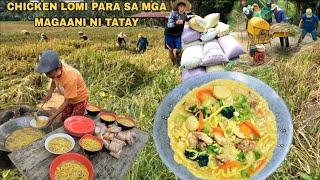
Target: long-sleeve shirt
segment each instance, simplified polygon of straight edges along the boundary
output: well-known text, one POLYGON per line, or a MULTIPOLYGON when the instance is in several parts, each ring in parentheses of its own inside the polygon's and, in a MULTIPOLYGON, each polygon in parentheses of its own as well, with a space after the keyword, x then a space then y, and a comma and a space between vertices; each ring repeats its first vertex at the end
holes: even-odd
POLYGON ((139 39, 137 43, 137 48, 140 44, 140 46, 147 47, 148 46, 148 42, 147 38, 143 37, 139 38, 139 39))
POLYGON ((287 17, 285 13, 282 9, 278 8, 275 12, 275 14, 274 12, 275 18, 277 23, 286 22, 287 22, 287 17))
POLYGON ((184 23, 182 24, 176 24, 176 21, 179 20, 183 20, 183 22, 184 22, 188 19, 187 18, 186 14, 180 14, 176 11, 172 11, 169 16, 167 26, 165 30, 165 35, 180 36, 182 34, 184 26, 184 23))
POLYGON ((311 18, 307 18, 306 14, 304 14, 301 19, 302 19, 302 29, 304 29, 311 32, 312 31, 317 28, 319 24, 319 20, 317 16, 314 13, 311 18))

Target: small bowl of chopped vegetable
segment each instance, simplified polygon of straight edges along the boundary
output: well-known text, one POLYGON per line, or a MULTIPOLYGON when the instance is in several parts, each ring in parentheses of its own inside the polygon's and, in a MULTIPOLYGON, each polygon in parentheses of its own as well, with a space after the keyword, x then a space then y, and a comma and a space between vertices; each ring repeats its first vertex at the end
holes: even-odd
POLYGON ((74 140, 70 135, 63 133, 55 133, 57 134, 50 135, 45 141, 45 146, 46 150, 53 154, 64 154, 69 152, 73 149, 75 145, 75 141, 74 140))

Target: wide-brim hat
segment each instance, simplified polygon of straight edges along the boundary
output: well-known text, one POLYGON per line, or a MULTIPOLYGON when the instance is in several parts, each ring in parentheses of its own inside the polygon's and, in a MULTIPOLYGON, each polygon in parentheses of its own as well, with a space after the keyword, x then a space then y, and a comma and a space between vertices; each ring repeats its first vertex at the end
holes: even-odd
POLYGON ((177 0, 173 2, 172 5, 172 9, 176 11, 178 10, 178 5, 181 3, 185 4, 186 8, 186 12, 187 11, 191 10, 192 6, 190 2, 187 0, 177 0))
POLYGON ((311 18, 312 16, 312 9, 308 8, 306 11, 306 14, 307 18, 311 18))
POLYGON ((272 3, 271 8, 272 11, 276 9, 277 8, 279 7, 275 4, 273 4, 272 3))
POLYGON ((36 72, 43 73, 47 73, 52 71, 56 69, 61 66, 62 63, 61 62, 59 58, 59 56, 56 51, 51 50, 47 50, 43 52, 40 58, 40 61, 38 65, 35 69, 36 72))

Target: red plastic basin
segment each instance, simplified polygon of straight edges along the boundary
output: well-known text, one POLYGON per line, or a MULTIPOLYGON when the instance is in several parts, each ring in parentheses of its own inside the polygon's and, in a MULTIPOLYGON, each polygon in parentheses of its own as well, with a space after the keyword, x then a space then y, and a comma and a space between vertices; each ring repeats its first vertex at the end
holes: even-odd
POLYGON ((63 162, 71 160, 73 160, 77 161, 85 166, 89 172, 89 180, 93 180, 94 174, 94 169, 92 163, 87 158, 80 154, 76 153, 68 153, 57 156, 54 160, 53 160, 50 166, 50 168, 49 175, 51 180, 55 180, 55 174, 57 167, 58 166, 63 162))

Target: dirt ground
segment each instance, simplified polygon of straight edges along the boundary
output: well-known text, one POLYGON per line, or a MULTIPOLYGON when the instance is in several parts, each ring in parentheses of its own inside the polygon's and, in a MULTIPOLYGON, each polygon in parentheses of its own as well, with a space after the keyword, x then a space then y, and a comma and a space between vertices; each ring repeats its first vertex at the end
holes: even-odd
MULTIPOLYGON (((307 35, 304 39, 300 45, 298 45, 298 41, 299 37, 298 36, 294 37, 289 37, 289 42, 290 46, 289 48, 283 47, 280 46, 280 42, 279 38, 277 38, 271 39, 271 45, 269 44, 265 44, 266 49, 266 53, 265 62, 267 62, 278 57, 282 55, 286 55, 289 57, 295 53, 296 53, 303 49, 307 48, 314 43, 314 42, 310 34, 307 34, 307 35)), ((250 57, 248 47, 248 36, 246 31, 242 31, 244 32, 231 32, 230 35, 231 35, 236 38, 236 39, 242 46, 246 53, 240 56, 240 61, 251 65, 253 62, 252 57, 250 57)))

